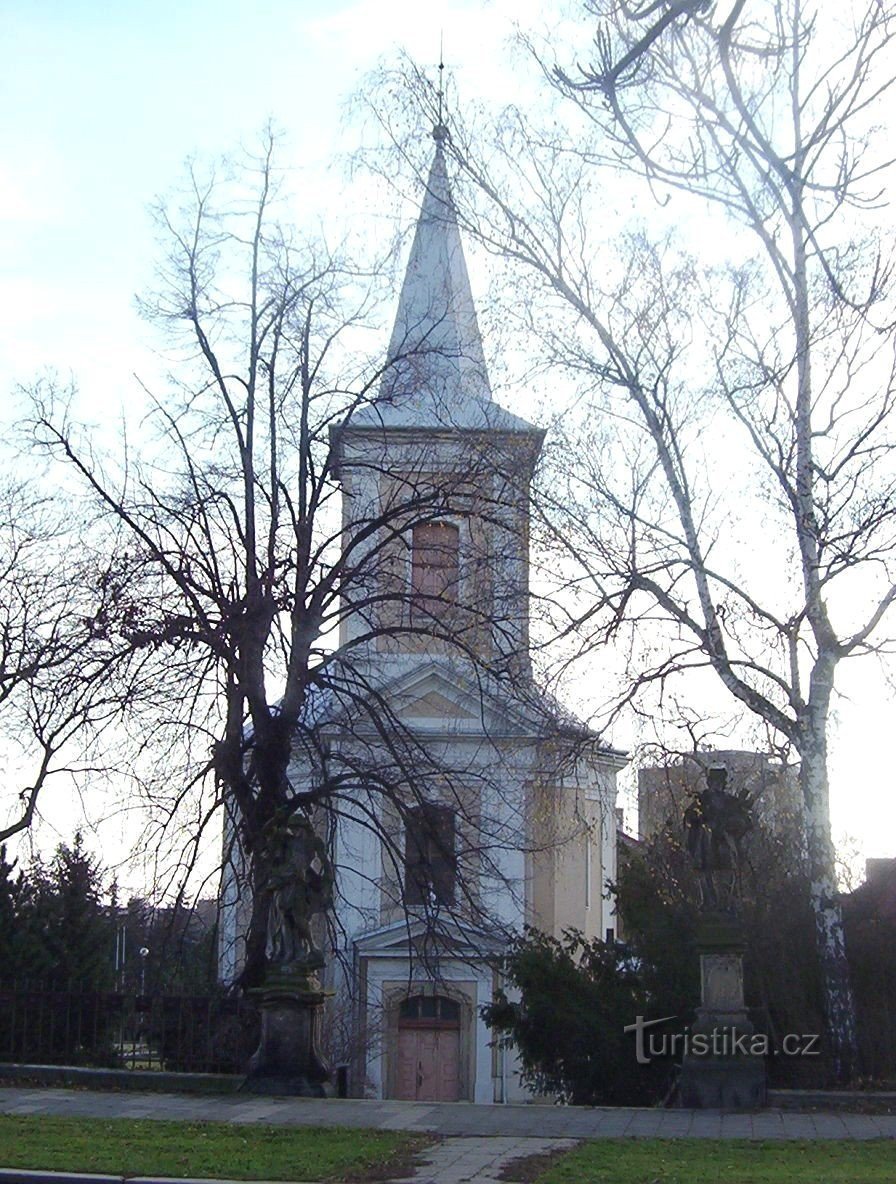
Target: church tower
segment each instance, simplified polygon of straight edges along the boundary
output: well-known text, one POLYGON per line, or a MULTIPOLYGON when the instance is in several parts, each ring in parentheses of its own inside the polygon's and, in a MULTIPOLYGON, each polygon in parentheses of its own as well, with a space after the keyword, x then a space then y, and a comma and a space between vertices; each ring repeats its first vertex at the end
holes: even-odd
POLYGON ((385 672, 442 654, 466 655, 489 670, 520 673, 528 669, 528 532, 529 486, 544 432, 500 407, 493 399, 445 159, 445 128, 434 130, 436 146, 406 271, 377 398, 356 410, 334 434, 334 454, 343 489, 345 522, 355 536, 365 520, 381 527, 367 554, 364 574, 349 587, 340 643, 368 644, 385 672))

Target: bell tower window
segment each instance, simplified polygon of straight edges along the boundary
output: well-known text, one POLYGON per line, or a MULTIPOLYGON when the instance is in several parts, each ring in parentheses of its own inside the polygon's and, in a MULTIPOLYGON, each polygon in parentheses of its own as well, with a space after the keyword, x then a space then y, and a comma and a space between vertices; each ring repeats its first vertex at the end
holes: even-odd
POLYGON ((412 531, 412 569, 411 573, 412 615, 421 619, 443 616, 446 610, 457 603, 459 555, 459 528, 448 522, 432 522, 415 525, 412 531))

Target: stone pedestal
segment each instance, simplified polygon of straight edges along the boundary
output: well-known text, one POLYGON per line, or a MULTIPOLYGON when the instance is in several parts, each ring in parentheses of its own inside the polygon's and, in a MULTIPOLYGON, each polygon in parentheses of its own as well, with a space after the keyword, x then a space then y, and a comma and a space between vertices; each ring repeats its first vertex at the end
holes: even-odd
POLYGON ((762 1107, 766 1100, 766 1079, 765 1058, 757 1052, 753 1026, 748 1017, 743 994, 743 933, 737 919, 711 914, 703 920, 698 936, 701 970, 701 1005, 690 1033, 688 1052, 684 1057, 678 1083, 679 1102, 684 1108, 739 1110, 752 1110, 762 1107))
POLYGON ((323 1008, 328 993, 321 988, 317 975, 318 964, 282 967, 267 975, 264 986, 254 992, 260 1000, 261 1030, 259 1046, 251 1058, 243 1088, 254 1093, 314 1097, 332 1097, 329 1069, 320 1051, 320 1032, 323 1008))

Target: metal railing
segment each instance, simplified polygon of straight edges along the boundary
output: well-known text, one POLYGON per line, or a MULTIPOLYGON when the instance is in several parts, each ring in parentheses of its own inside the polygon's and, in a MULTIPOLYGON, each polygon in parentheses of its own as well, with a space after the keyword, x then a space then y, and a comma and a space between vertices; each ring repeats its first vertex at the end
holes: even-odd
POLYGON ((258 1039, 258 1014, 256 1006, 238 995, 224 992, 198 996, 162 995, 139 995, 94 990, 80 985, 60 987, 17 983, 0 986, 0 1062, 220 1073, 241 1072, 258 1039))

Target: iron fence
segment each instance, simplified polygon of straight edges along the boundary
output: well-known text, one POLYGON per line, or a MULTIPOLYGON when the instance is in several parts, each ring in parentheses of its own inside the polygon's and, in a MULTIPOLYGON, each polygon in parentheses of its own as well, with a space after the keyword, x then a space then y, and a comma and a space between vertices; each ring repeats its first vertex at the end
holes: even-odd
POLYGON ((96 990, 79 986, 60 988, 27 984, 0 985, 0 1061, 32 1064, 127 1068, 170 1071, 226 1073, 242 1071, 258 1040, 259 1018, 255 1004, 238 995, 224 992, 197 996, 167 995, 138 995, 96 990))

